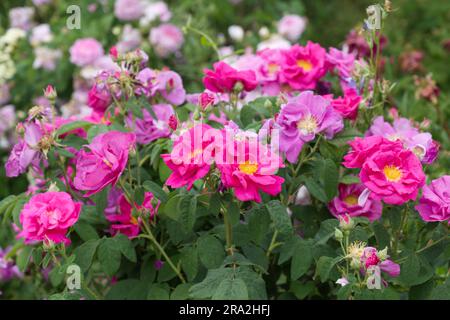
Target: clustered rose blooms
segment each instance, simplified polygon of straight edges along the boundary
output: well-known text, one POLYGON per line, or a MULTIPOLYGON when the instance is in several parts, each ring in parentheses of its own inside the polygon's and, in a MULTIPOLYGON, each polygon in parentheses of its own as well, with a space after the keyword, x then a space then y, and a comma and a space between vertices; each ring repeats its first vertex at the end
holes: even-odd
POLYGON ((375 118, 372 125, 366 133, 367 136, 381 136, 393 141, 398 140, 402 142, 405 148, 410 150, 425 164, 430 164, 434 162, 438 155, 439 151, 439 144, 432 139, 432 135, 427 132, 420 132, 418 128, 414 127, 412 122, 408 119, 399 117, 395 118, 392 125, 384 120, 382 116, 375 118))
POLYGON ((69 228, 76 223, 79 217, 82 205, 78 202, 74 202, 69 194, 64 192, 47 192, 33 196, 27 204, 23 208, 20 214, 20 222, 23 228, 17 236, 24 238, 26 242, 41 241, 48 243, 60 243, 69 244, 70 240, 66 236, 69 228))
POLYGON ((127 133, 115 131, 112 131, 96 136, 90 144, 85 147, 89 150, 82 150, 77 154, 76 169, 76 175, 74 179, 74 186, 81 191, 87 191, 84 197, 88 197, 102 190, 109 185, 115 185, 125 169, 128 159, 130 149, 134 148, 136 137, 135 133, 127 133))

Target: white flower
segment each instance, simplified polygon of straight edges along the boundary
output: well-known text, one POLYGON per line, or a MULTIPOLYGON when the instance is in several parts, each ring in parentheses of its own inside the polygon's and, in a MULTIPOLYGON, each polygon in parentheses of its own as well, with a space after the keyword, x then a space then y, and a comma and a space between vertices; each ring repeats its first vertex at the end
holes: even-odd
POLYGON ((31 35, 30 38, 30 44, 34 46, 36 46, 42 43, 46 43, 51 42, 52 38, 53 40, 53 35, 51 31, 50 26, 47 24, 40 24, 32 29, 31 35))
POLYGON ((268 38, 270 36, 270 32, 268 28, 264 26, 259 29, 258 33, 261 38, 268 38))
POLYGON ((336 284, 338 284, 342 286, 342 287, 350 283, 349 282, 346 278, 345 278, 343 277, 339 279, 336 282, 336 284))
POLYGON ((292 42, 294 42, 298 40, 305 29, 307 21, 304 17, 301 17, 297 15, 286 15, 279 21, 278 26, 278 33, 286 38, 292 42))
POLYGON ((233 25, 228 28, 229 37, 230 35, 231 39, 237 42, 241 42, 243 40, 244 36, 244 31, 242 27, 237 25, 233 25))

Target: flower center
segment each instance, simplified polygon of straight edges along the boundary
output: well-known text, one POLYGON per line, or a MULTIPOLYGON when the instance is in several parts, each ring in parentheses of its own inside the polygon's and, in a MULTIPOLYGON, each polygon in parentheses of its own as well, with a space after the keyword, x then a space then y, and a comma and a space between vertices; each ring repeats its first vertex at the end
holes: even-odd
POLYGON ((358 202, 358 198, 354 195, 347 195, 349 196, 345 197, 343 201, 347 204, 352 206, 357 204, 358 202))
POLYGON ((317 128, 317 122, 315 118, 310 115, 308 115, 308 116, 300 120, 297 125, 298 128, 302 134, 309 134, 314 133, 317 128))
POLYGON ((279 68, 279 66, 277 64, 273 63, 269 63, 268 66, 268 70, 269 74, 273 74, 277 72, 279 68))
POLYGON ((114 167, 113 166, 111 162, 105 158, 104 157, 103 162, 110 168, 114 167))
POLYGON ((258 164, 254 163, 247 162, 240 164, 239 165, 239 170, 244 173, 250 175, 254 174, 256 172, 258 168, 258 164))
POLYGON ((190 158, 190 159, 194 159, 198 156, 202 154, 202 149, 198 149, 193 151, 189 154, 190 158))
POLYGON ((301 60, 297 60, 297 66, 298 66, 304 70, 305 72, 309 72, 312 68, 313 66, 311 62, 307 60, 299 59, 301 60))
POLYGON ((384 173, 387 180, 391 182, 396 182, 400 180, 402 176, 402 174, 401 170, 397 167, 393 165, 386 165, 383 170, 384 173))

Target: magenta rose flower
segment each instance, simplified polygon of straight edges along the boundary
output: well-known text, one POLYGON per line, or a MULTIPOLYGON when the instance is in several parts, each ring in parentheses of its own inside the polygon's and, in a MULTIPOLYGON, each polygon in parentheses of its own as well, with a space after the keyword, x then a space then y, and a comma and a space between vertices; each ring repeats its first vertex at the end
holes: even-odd
POLYGON ((40 151, 39 153, 38 143, 44 135, 42 128, 36 122, 27 122, 22 127, 24 131, 24 137, 19 139, 19 141, 15 144, 5 165, 6 175, 8 177, 17 177, 26 171, 29 166, 38 167, 42 158, 40 151))
POLYGON ((283 167, 281 158, 255 139, 254 141, 239 138, 234 141, 225 148, 224 160, 216 164, 221 174, 221 179, 224 187, 233 189, 236 197, 241 201, 250 201, 261 202, 261 198, 260 191, 268 194, 274 196, 280 193, 284 179, 276 175, 279 168, 283 167), (255 142, 257 147, 252 147, 255 142))
POLYGON ((78 153, 76 161, 76 175, 74 179, 74 186, 81 191, 87 191, 84 197, 88 197, 102 190, 109 185, 115 185, 119 179, 125 168, 128 161, 129 151, 135 146, 136 137, 134 133, 127 133, 115 131, 111 131, 106 133, 98 135, 93 139, 92 143, 87 146, 88 151, 82 150, 78 153))
POLYGON ((361 168, 366 160, 376 152, 380 150, 393 150, 398 152, 403 150, 402 143, 399 141, 391 141, 384 138, 380 136, 368 136, 370 137, 361 138, 357 137, 349 143, 351 149, 348 154, 344 156, 344 160, 343 165, 348 168, 361 168))
POLYGON ((107 80, 110 76, 110 72, 103 71, 96 77, 95 82, 90 90, 88 94, 88 99, 87 103, 89 107, 91 107, 96 113, 103 114, 112 102, 112 99, 110 91, 107 85, 107 80))
POLYGON ((102 46, 96 39, 92 38, 82 38, 84 39, 79 39, 75 41, 75 42, 69 50, 70 52, 70 61, 74 64, 81 67, 94 63, 97 59, 103 56, 104 52, 102 46))
MULTIPOLYGON (((111 227, 110 231, 113 236, 119 233, 126 235, 130 239, 135 237, 139 234, 140 230, 140 220, 132 216, 133 207, 126 198, 124 194, 120 194, 118 202, 118 212, 111 214, 107 214, 106 217, 111 223, 111 227)), ((154 217, 158 210, 160 203, 159 199, 153 207, 152 201, 154 198, 153 194, 147 191, 144 196, 144 201, 141 206, 136 204, 136 208, 139 210, 142 210, 150 214, 150 219, 154 217)))
POLYGON ((23 208, 20 214, 20 220, 22 227, 18 237, 24 238, 26 242, 39 241, 58 243, 70 244, 70 240, 66 236, 68 229, 76 223, 79 217, 82 205, 78 202, 74 202, 69 194, 64 192, 48 192, 34 195, 23 208))
POLYGON ((331 65, 336 69, 338 73, 341 78, 347 78, 351 77, 353 69, 354 69, 355 57, 352 53, 348 53, 334 48, 329 48, 329 52, 326 56, 327 61, 331 65))
POLYGON ((221 134, 219 131, 205 124, 198 124, 180 136, 174 143, 173 149, 170 154, 161 154, 161 157, 172 172, 165 184, 174 188, 180 188, 186 186, 189 191, 192 187, 194 182, 204 177, 209 172, 211 163, 214 156, 214 151, 210 148, 214 146, 214 137, 221 134), (211 150, 209 157, 204 155, 206 150, 211 150))
POLYGON ((286 104, 282 105, 281 110, 276 122, 280 128, 280 150, 285 153, 288 161, 292 163, 296 162, 304 143, 314 140, 316 134, 323 132, 326 138, 330 139, 338 132, 342 130, 344 126, 342 118, 339 113, 332 108, 328 100, 318 95, 314 95, 312 91, 306 91, 295 97, 290 98, 286 104))
POLYGON ((382 205, 381 201, 372 199, 365 199, 363 191, 367 189, 361 184, 353 184, 347 185, 343 184, 339 184, 338 190, 339 194, 328 204, 328 208, 335 217, 338 218, 347 214, 351 217, 366 217, 371 221, 379 219, 382 213, 382 205))
POLYGON ((137 143, 144 144, 148 144, 153 141, 157 139, 166 137, 170 136, 171 132, 169 126, 169 121, 171 116, 176 114, 175 113, 171 105, 167 104, 157 104, 152 106, 152 109, 157 118, 155 120, 148 110, 143 109, 143 119, 137 118, 133 119, 132 115, 129 115, 125 120, 128 127, 133 129, 133 130, 136 135, 136 139, 137 143))
POLYGON ((445 221, 450 221, 450 175, 446 175, 432 181, 430 185, 424 186, 422 196, 419 201, 419 204, 415 206, 416 209, 419 213, 423 220, 428 222, 445 221))
POLYGON ((370 191, 370 196, 372 199, 381 200, 389 204, 399 205, 411 200, 415 200, 419 190, 425 183, 425 176, 419 159, 410 150, 382 150, 380 149, 364 162, 360 174, 360 178, 362 182, 370 191))
POLYGON ((299 90, 315 89, 317 83, 327 72, 326 50, 318 44, 308 41, 307 46, 294 45, 288 50, 284 51, 284 57, 281 72, 282 80, 294 89, 299 90))
POLYGON ((344 91, 344 96, 332 100, 331 104, 334 109, 341 114, 343 118, 354 120, 357 118, 359 105, 363 98, 357 94, 356 90, 352 89, 348 89, 344 91))
POLYGON ((167 102, 177 106, 185 102, 186 94, 181 77, 176 72, 170 71, 162 71, 157 73, 156 77, 154 90, 160 93, 161 95, 167 102))
POLYGON ((238 82, 242 84, 245 91, 250 91, 254 90, 257 86, 256 76, 254 71, 250 70, 238 71, 230 66, 226 62, 220 61, 213 64, 214 70, 204 69, 205 76, 203 79, 203 83, 206 88, 207 89, 213 92, 225 93, 232 92, 235 86, 238 82))

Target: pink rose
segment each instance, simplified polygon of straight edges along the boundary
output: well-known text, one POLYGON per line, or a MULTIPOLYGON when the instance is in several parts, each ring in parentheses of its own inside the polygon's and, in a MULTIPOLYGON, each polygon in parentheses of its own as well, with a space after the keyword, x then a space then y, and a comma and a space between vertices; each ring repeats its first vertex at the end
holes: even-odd
POLYGON ((362 100, 362 96, 361 98, 354 89, 347 89, 344 93, 344 97, 339 97, 333 100, 331 104, 334 109, 338 112, 345 118, 352 120, 356 120, 358 113, 358 109, 359 105, 362 100))
POLYGON ((278 33, 283 36, 287 38, 289 41, 294 42, 298 40, 304 31, 306 26, 307 20, 303 17, 296 15, 285 15, 278 23, 278 33))
POLYGON ((255 89, 257 85, 256 76, 253 70, 238 71, 230 66, 226 62, 220 61, 213 64, 214 70, 204 69, 205 76, 203 79, 203 83, 206 88, 207 89, 213 92, 219 92, 221 93, 232 92, 236 84, 236 83, 240 82, 242 84, 245 91, 251 91, 255 89))
POLYGON ((450 175, 446 175, 432 181, 431 184, 423 187, 423 192, 422 196, 419 201, 419 204, 415 207, 424 221, 430 222, 441 221, 450 221, 450 175))
POLYGON ((47 192, 33 196, 27 204, 23 208, 20 214, 20 221, 22 225, 22 229, 17 236, 24 238, 26 242, 39 241, 69 244, 70 240, 66 236, 68 229, 78 221, 82 205, 73 201, 70 195, 64 192, 47 192))
POLYGON ((183 33, 181 31, 177 26, 171 24, 165 23, 167 24, 162 24, 157 27, 151 29, 149 37, 150 42, 155 48, 157 54, 162 57, 167 57, 168 55, 177 51, 180 49, 184 41, 183 33))
POLYGON ((360 173, 360 178, 362 182, 370 191, 370 195, 371 199, 382 200, 389 204, 399 205, 411 200, 415 200, 419 190, 425 183, 425 176, 419 159, 410 150, 397 150, 392 149, 388 150, 380 150, 376 152, 368 159, 364 163, 360 173))
POLYGON ((326 73, 328 69, 328 64, 326 60, 326 50, 318 44, 308 41, 307 46, 294 45, 288 50, 284 51, 284 58, 281 71, 281 77, 283 82, 289 84, 289 86, 296 90, 301 90, 314 89, 317 83, 326 73))
POLYGON ((371 136, 363 138, 356 137, 353 141, 349 142, 351 149, 348 154, 344 156, 344 160, 343 165, 348 168, 361 168, 365 161, 377 151, 382 150, 394 150, 399 152, 403 149, 401 141, 391 141, 380 136, 371 136))
POLYGON ((129 151, 135 146, 136 137, 134 133, 127 133, 115 131, 112 131, 96 136, 91 143, 87 147, 90 151, 81 150, 77 156, 76 167, 76 175, 74 179, 74 185, 78 190, 87 191, 84 197, 88 197, 102 190, 107 186, 116 184, 124 170, 128 161, 129 151))
POLYGON ((82 38, 84 39, 79 39, 75 41, 75 42, 69 50, 70 52, 70 61, 78 66, 85 66, 93 63, 99 58, 103 56, 104 52, 102 46, 96 39, 92 38, 82 38))

